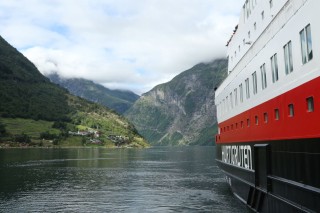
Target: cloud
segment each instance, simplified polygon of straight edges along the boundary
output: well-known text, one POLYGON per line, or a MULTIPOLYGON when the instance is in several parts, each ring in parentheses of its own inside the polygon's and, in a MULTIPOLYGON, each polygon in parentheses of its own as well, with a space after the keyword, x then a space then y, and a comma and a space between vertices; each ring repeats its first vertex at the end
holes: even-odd
POLYGON ((113 88, 129 89, 139 93, 145 92, 157 84, 165 82, 181 72, 200 62, 211 60, 218 57, 225 57, 225 44, 238 21, 238 16, 242 6, 239 0, 134 0, 54 0, 2 0, 0 4, 0 34, 31 60, 45 74, 55 71, 66 77, 83 77, 113 88))

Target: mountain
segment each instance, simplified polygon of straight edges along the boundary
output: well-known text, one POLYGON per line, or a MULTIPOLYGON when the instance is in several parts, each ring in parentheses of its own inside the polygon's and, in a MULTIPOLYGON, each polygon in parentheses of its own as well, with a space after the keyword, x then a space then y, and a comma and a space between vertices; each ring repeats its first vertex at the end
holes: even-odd
MULTIPOLYGON (((99 142, 104 141, 109 145, 121 138, 127 143, 132 143, 145 145, 145 142, 137 132, 134 126, 130 123, 122 116, 107 108, 72 95, 67 90, 62 88, 55 84, 51 83, 49 79, 43 76, 31 62, 18 51, 8 43, 0 36, 0 137, 0 141, 15 141, 19 139, 30 142, 29 138, 35 141, 41 141, 45 138, 56 139, 62 140, 70 137, 69 132, 84 131, 99 132, 99 142), (110 135, 118 137, 114 141, 110 135), (28 140, 23 140, 28 137, 28 140)), ((74 137, 79 140, 84 140, 83 143, 86 143, 86 138, 74 137)))
POLYGON ((30 61, 8 43, 0 36, 0 116, 5 117, 15 117, 50 120, 68 120, 66 116, 71 110, 67 102, 66 91, 63 89, 49 82, 49 79, 45 78, 30 61))
POLYGON ((71 78, 67 79, 61 78, 58 74, 54 73, 47 76, 52 82, 61 86, 66 89, 71 93, 75 95, 83 98, 93 102, 101 104, 109 108, 114 110, 120 114, 122 114, 130 108, 133 104, 139 97, 139 96, 134 93, 130 91, 116 90, 112 90, 105 87, 101 85, 97 84, 92 81, 80 78, 71 78))
POLYGON ((219 59, 208 63, 201 63, 182 73, 177 76, 169 82, 157 86, 150 91, 142 95, 135 104, 124 114, 136 127, 140 134, 146 138, 152 145, 206 145, 213 144, 216 131, 216 115, 214 101, 214 95, 215 87, 226 77, 227 60, 223 59, 219 59))

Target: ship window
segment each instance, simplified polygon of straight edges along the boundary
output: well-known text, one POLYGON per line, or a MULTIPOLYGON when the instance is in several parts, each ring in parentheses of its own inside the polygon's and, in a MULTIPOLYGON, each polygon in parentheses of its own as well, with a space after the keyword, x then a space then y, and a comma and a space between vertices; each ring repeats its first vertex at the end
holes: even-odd
POLYGON ((284 52, 285 66, 285 70, 286 74, 288 74, 292 72, 293 70, 292 52, 292 43, 290 40, 284 47, 284 52))
POLYGON ((311 33, 311 29, 310 24, 304 28, 300 33, 301 50, 302 54, 302 60, 303 64, 307 63, 309 61, 313 58, 312 44, 311 33))
POLYGON ((314 98, 312 97, 310 97, 306 99, 307 101, 307 111, 309 112, 313 112, 314 110, 314 98))
POLYGON ((222 111, 224 114, 225 110, 225 100, 223 98, 222 105, 222 111))
POLYGON ((236 129, 238 129, 238 123, 235 124, 236 129))
POLYGON ((237 88, 235 88, 234 91, 235 102, 235 106, 239 105, 238 104, 238 97, 237 88))
POLYGON ((240 45, 238 47, 240 53, 241 50, 240 45))
POLYGON ((253 85, 253 94, 257 94, 257 74, 255 71, 252 75, 253 85))
POLYGON ((273 0, 269 0, 270 8, 274 7, 273 6, 273 0))
POLYGON ((247 119, 247 126, 250 127, 250 119, 247 119))
POLYGON ((244 123, 245 122, 241 121, 241 128, 244 128, 244 123))
POLYGON ((234 127, 232 123, 231 128, 232 131, 234 127))
POLYGON ((250 97, 250 88, 249 83, 249 79, 248 77, 245 81, 246 87, 246 98, 249 99, 250 97))
POLYGON ((267 84, 266 71, 265 64, 263 64, 260 68, 261 72, 262 82, 262 89, 263 89, 267 88, 267 84))
POLYGON ((275 109, 274 111, 275 115, 275 120, 279 120, 280 118, 280 116, 279 109, 275 109))
POLYGON ((257 28, 256 21, 254 24, 254 30, 258 29, 257 28))
POLYGON ((243 44, 245 47, 245 39, 243 39, 243 44))
POLYGON ((263 12, 262 10, 261 15, 262 20, 264 20, 264 10, 263 12))
POLYGON ((240 96, 240 101, 242 104, 243 100, 243 87, 242 82, 239 86, 240 96))
POLYGON ((233 95, 231 91, 230 96, 230 104, 232 110, 233 107, 233 95))
POLYGON ((247 0, 245 4, 246 10, 246 14, 248 19, 251 13, 251 9, 250 5, 251 7, 249 0, 247 0))
POLYGON ((248 31, 248 37, 250 40, 251 35, 250 31, 248 31))
POLYGON ((264 113, 264 122, 267 123, 268 123, 268 113, 264 113))
POLYGON ((289 104, 288 107, 288 113, 289 117, 293 117, 294 115, 294 105, 293 104, 289 104))
POLYGON ((258 116, 255 116, 255 124, 258 125, 259 123, 258 116))
POLYGON ((271 61, 272 77, 273 83, 274 83, 279 80, 278 69, 277 54, 275 54, 271 57, 271 61))

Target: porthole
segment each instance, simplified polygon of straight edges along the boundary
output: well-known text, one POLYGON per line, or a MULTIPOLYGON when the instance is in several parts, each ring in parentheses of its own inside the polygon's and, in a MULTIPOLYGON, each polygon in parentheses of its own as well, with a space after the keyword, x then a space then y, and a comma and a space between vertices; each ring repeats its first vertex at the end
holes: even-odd
POLYGON ((289 104, 288 107, 288 116, 290 117, 294 117, 294 105, 293 104, 289 104))
POLYGON ((309 112, 313 112, 314 110, 314 98, 313 97, 309 97, 306 99, 307 103, 307 111, 309 112))
POLYGON ((279 109, 275 109, 274 112, 274 116, 275 120, 279 120, 280 118, 280 114, 279 109))
POLYGON ((268 123, 268 113, 264 113, 264 122, 267 123, 268 123))

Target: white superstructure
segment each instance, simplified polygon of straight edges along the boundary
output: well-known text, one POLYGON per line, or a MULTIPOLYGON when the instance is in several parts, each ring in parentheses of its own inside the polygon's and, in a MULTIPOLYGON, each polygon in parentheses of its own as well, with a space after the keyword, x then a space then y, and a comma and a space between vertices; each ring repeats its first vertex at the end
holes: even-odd
POLYGON ((316 12, 305 12, 310 11, 319 10, 320 6, 320 0, 246 0, 240 18, 239 23, 232 37, 228 43, 228 77, 220 86, 216 92, 217 119, 219 124, 235 116, 282 94, 294 88, 319 76, 320 74, 318 71, 320 59, 319 51, 312 51, 319 48, 318 39, 311 39, 314 37, 320 37, 320 26, 318 23, 319 18, 316 12), (301 37, 303 33, 307 38, 304 42, 301 37), (306 62, 301 58, 308 56, 306 62), (302 46, 306 46, 304 51, 302 46), (310 14, 308 17, 304 14, 310 14))
POLYGON ((242 15, 232 37, 228 42, 228 76, 216 91, 215 101, 217 108, 218 132, 215 137, 216 147, 216 160, 219 166, 224 172, 234 194, 250 208, 255 212, 281 213, 286 212, 319 212, 320 206, 320 95, 320 32, 319 17, 320 0, 246 0, 242 9, 242 15))

